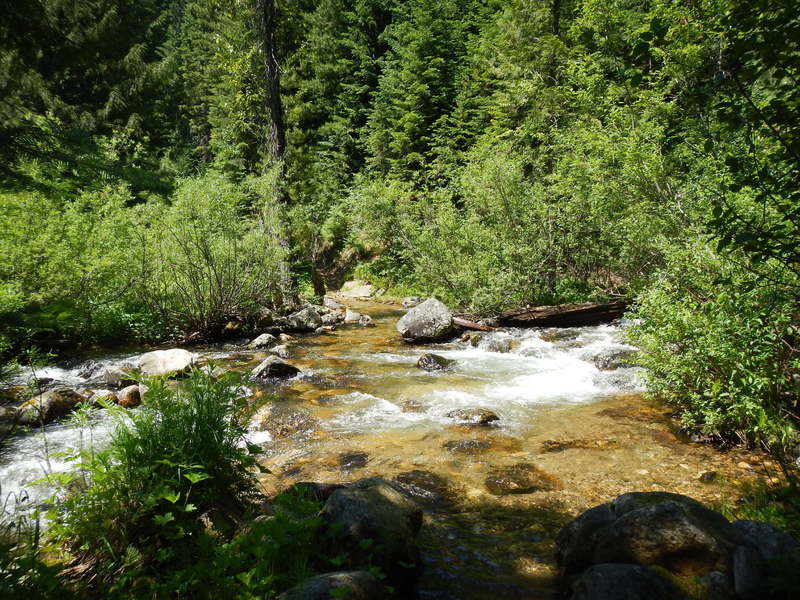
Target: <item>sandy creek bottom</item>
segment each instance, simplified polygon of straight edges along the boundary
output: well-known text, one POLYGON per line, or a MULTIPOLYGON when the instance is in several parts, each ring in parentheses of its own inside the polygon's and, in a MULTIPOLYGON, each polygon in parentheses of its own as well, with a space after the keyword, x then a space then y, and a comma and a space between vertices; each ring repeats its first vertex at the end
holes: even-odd
MULTIPOLYGON (((486 336, 480 343, 454 342, 423 347, 403 345, 394 328, 402 310, 374 302, 347 302, 351 308, 372 315, 376 328, 345 327, 321 336, 296 337, 289 345, 291 363, 303 369, 303 374, 289 382, 252 388, 254 405, 276 403, 279 413, 303 413, 306 422, 302 430, 283 436, 253 430, 252 440, 265 446, 264 463, 271 473, 259 476, 266 493, 274 494, 298 482, 344 483, 373 475, 411 483, 431 493, 423 499, 425 519, 418 539, 423 563, 418 596, 424 599, 551 598, 555 589, 554 538, 562 525, 585 509, 630 491, 663 490, 685 494, 712 505, 737 500, 743 482, 756 477, 766 458, 744 451, 721 452, 708 445, 687 443, 676 437, 669 410, 644 399, 637 370, 612 359, 629 351, 619 325, 556 330, 502 330, 486 336), (546 474, 547 491, 501 494, 491 483, 503 469, 525 474, 533 467, 546 474), (446 415, 453 409, 488 408, 501 418, 488 426, 461 425, 446 415), (423 352, 433 352, 457 362, 448 372, 426 373, 414 365, 423 352), (699 479, 706 471, 717 475, 709 484, 699 479)), ((41 475, 33 436, 0 458, 4 492, 41 475)), ((227 345, 199 352, 227 369, 248 371, 267 355, 227 345)), ((52 427, 51 446, 69 445, 71 432, 63 426, 52 427)), ((55 368, 51 374, 71 382, 75 371, 55 368)))

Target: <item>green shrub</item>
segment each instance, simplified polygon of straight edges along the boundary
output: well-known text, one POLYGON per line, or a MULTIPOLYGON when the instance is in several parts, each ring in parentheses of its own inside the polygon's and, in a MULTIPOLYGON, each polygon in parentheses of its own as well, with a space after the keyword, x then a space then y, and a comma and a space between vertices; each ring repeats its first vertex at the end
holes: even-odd
POLYGON ((642 322, 632 330, 632 341, 643 349, 640 360, 646 370, 650 392, 681 409, 681 417, 685 425, 724 438, 737 438, 744 442, 765 444, 770 449, 781 451, 797 440, 797 420, 800 397, 800 354, 797 349, 798 333, 796 307, 793 296, 778 284, 782 272, 765 263, 757 273, 728 258, 718 256, 701 241, 680 250, 676 249, 652 287, 639 296, 636 313, 642 322))

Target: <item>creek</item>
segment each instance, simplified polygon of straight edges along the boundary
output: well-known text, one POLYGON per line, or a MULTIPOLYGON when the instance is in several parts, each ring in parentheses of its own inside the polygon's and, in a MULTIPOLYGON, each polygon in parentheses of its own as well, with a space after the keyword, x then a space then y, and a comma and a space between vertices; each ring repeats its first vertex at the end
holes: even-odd
MULTIPOLYGON (((264 445, 263 463, 270 471, 258 477, 269 495, 302 481, 341 483, 376 475, 412 484, 426 513, 419 540, 424 568, 419 588, 421 599, 550 598, 554 589, 553 538, 564 523, 585 509, 628 491, 668 490, 714 504, 735 499, 739 483, 754 476, 753 467, 763 458, 737 451, 724 454, 707 445, 691 444, 677 437, 667 410, 644 399, 641 375, 623 360, 635 349, 624 342, 624 323, 569 329, 505 329, 482 335, 480 342, 459 341, 421 346, 404 345, 394 327, 403 310, 380 303, 347 301, 350 307, 373 316, 376 327, 347 326, 323 335, 295 337, 289 344, 290 362, 303 370, 301 375, 285 382, 251 386, 253 407, 272 407, 270 423, 253 425, 249 441, 264 445), (500 418, 489 425, 463 424, 448 414, 457 409, 487 409, 500 418), (428 351, 456 362, 447 371, 427 372, 415 366, 419 357, 428 351), (710 484, 699 477, 710 471, 716 474, 710 484)), ((47 473, 71 468, 58 454, 80 444, 78 427, 61 423, 11 439, 0 459, 0 478, 3 494, 27 495, 27 506, 39 504, 53 492, 45 485, 30 485, 47 473)), ((246 373, 268 355, 233 344, 196 350, 202 358, 229 369, 246 373)), ((82 441, 103 444, 114 424, 99 410, 82 441)), ((75 367, 52 366, 36 374, 74 385, 82 383, 75 367)), ((102 357, 102 363, 123 364, 136 356, 132 353, 102 357)))

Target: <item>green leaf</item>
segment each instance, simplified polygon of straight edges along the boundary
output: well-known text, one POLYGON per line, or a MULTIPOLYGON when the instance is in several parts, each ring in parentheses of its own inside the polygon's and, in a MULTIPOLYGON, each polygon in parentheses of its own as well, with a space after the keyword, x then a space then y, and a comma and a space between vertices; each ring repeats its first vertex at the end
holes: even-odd
POLYGON ((193 484, 194 484, 207 479, 210 479, 212 476, 204 472, 189 472, 182 475, 187 479, 193 484))
POLYGON ((175 520, 173 513, 169 512, 162 515, 155 515, 154 520, 155 524, 159 526, 163 526, 175 520))

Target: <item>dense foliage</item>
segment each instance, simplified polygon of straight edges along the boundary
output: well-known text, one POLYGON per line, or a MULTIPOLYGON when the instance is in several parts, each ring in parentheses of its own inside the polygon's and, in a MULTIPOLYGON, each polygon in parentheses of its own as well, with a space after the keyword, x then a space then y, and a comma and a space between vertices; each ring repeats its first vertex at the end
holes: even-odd
POLYGON ((686 424, 716 435, 785 449, 797 441, 800 358, 798 354, 800 115, 800 18, 791 3, 780 0, 440 0, 181 0, 27 0, 15 3, 0 27, 0 137, 2 152, 0 312, 1 342, 9 353, 27 345, 219 335, 229 320, 245 322, 263 306, 281 308, 298 291, 319 294, 353 272, 400 293, 434 294, 465 309, 486 313, 527 303, 549 303, 623 295, 635 299, 640 325, 635 332, 653 392, 680 407, 686 424), (286 149, 272 143, 279 132, 286 149))

